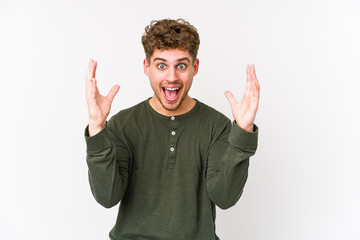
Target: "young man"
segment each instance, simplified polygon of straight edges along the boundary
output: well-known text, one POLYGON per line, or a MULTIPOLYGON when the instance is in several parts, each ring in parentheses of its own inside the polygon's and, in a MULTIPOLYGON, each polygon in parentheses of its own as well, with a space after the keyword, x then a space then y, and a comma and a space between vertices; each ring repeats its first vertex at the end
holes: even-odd
POLYGON ((90 186, 95 199, 103 206, 109 208, 121 202, 116 223, 110 233, 110 239, 157 239, 188 240, 199 239, 204 240, 219 239, 215 232, 215 204, 224 210, 236 204, 242 193, 248 175, 249 157, 256 152, 258 131, 254 122, 259 100, 259 86, 253 65, 247 67, 247 80, 246 89, 243 99, 237 102, 229 91, 225 94, 230 103, 235 121, 231 124, 230 120, 222 114, 188 95, 194 76, 198 73, 199 61, 196 57, 200 41, 196 29, 185 20, 164 20, 150 22, 142 38, 146 57, 143 64, 145 73, 149 78, 154 96, 130 108, 121 111, 106 122, 113 99, 120 87, 116 85, 112 88, 107 96, 101 96, 97 88, 95 76, 96 61, 90 60, 86 78, 86 95, 89 113, 89 124, 85 131, 90 186))

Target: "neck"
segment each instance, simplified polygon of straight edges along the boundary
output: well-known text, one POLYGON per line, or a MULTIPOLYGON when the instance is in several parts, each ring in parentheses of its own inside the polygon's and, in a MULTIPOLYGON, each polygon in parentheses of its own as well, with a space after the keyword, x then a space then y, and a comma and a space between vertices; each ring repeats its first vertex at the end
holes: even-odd
POLYGON ((196 100, 187 95, 185 98, 176 109, 172 110, 168 110, 164 108, 162 104, 160 102, 155 95, 149 100, 149 102, 150 106, 157 112, 163 115, 168 116, 176 116, 184 114, 188 112, 195 106, 196 102, 196 100))

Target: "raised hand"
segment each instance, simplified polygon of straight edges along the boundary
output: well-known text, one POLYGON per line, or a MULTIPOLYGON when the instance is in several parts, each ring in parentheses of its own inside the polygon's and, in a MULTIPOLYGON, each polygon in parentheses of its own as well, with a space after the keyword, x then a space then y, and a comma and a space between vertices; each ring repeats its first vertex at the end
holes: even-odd
POLYGON ((253 132, 253 127, 254 121, 258 107, 259 103, 260 91, 260 87, 255 73, 255 69, 254 64, 250 65, 247 65, 246 70, 246 74, 247 78, 246 83, 246 89, 242 100, 238 102, 230 91, 226 91, 225 94, 231 106, 233 116, 239 126, 243 129, 249 132, 253 132))
POLYGON ((120 87, 119 85, 114 85, 111 89, 107 96, 102 96, 99 92, 97 86, 97 82, 95 77, 97 62, 92 59, 90 59, 85 79, 86 81, 86 98, 88 107, 89 117, 89 136, 93 136, 99 132, 103 129, 106 123, 106 119, 110 112, 112 102, 120 87))

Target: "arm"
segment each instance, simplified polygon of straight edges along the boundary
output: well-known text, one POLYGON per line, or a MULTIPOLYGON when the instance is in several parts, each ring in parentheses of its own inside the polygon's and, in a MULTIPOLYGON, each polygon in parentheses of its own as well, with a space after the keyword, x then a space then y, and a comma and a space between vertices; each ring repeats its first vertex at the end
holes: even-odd
POLYGON ((116 136, 108 126, 105 126, 105 128, 95 135, 90 137, 88 134, 88 127, 85 132, 85 138, 87 146, 87 162, 90 187, 94 197, 98 203, 107 208, 115 206, 122 198, 125 192, 127 185, 130 167, 130 158, 128 149, 122 142, 118 140, 116 136))
POLYGON ((207 173, 207 187, 210 197, 215 204, 224 209, 232 206, 237 202, 240 197, 248 175, 249 157, 254 155, 257 147, 257 139, 258 133, 256 125, 254 125, 254 121, 258 107, 259 101, 259 97, 260 87, 255 72, 254 64, 246 66, 246 89, 243 97, 240 101, 236 101, 232 93, 228 91, 224 92, 229 101, 235 121, 231 128, 229 123, 224 126, 222 131, 209 151, 207 173))
POLYGON ((223 129, 218 138, 209 151, 207 170, 207 190, 212 201, 220 208, 225 209, 232 207, 239 199, 241 195, 248 176, 249 158, 254 155, 257 147, 258 128, 254 124, 254 132, 248 132, 243 130, 234 122, 231 127, 230 123, 226 124, 223 129))
POLYGON ((85 132, 85 137, 87 145, 87 162, 89 169, 89 180, 92 192, 96 200, 105 207, 111 207, 117 204, 122 197, 126 189, 129 166, 128 154, 121 142, 116 140, 116 135, 112 133, 109 127, 106 127, 106 119, 109 114, 112 102, 120 87, 118 85, 114 85, 107 96, 102 96, 99 92, 95 75, 96 74, 97 62, 92 59, 90 59, 85 79, 86 83, 86 97, 89 115, 89 124, 85 132))

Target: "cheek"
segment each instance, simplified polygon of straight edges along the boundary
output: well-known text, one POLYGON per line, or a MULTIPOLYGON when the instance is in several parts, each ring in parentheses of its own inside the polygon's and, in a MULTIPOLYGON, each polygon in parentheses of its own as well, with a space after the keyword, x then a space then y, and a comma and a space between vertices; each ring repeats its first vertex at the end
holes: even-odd
POLYGON ((151 71, 149 71, 149 76, 150 78, 156 80, 154 81, 159 81, 164 78, 164 74, 165 76, 164 72, 153 70, 151 71))
POLYGON ((162 77, 158 74, 150 74, 149 77, 150 83, 151 81, 151 85, 156 86, 160 84, 162 80, 162 77))
POLYGON ((193 77, 192 73, 188 72, 186 74, 185 72, 182 76, 183 81, 189 84, 191 84, 193 77))

